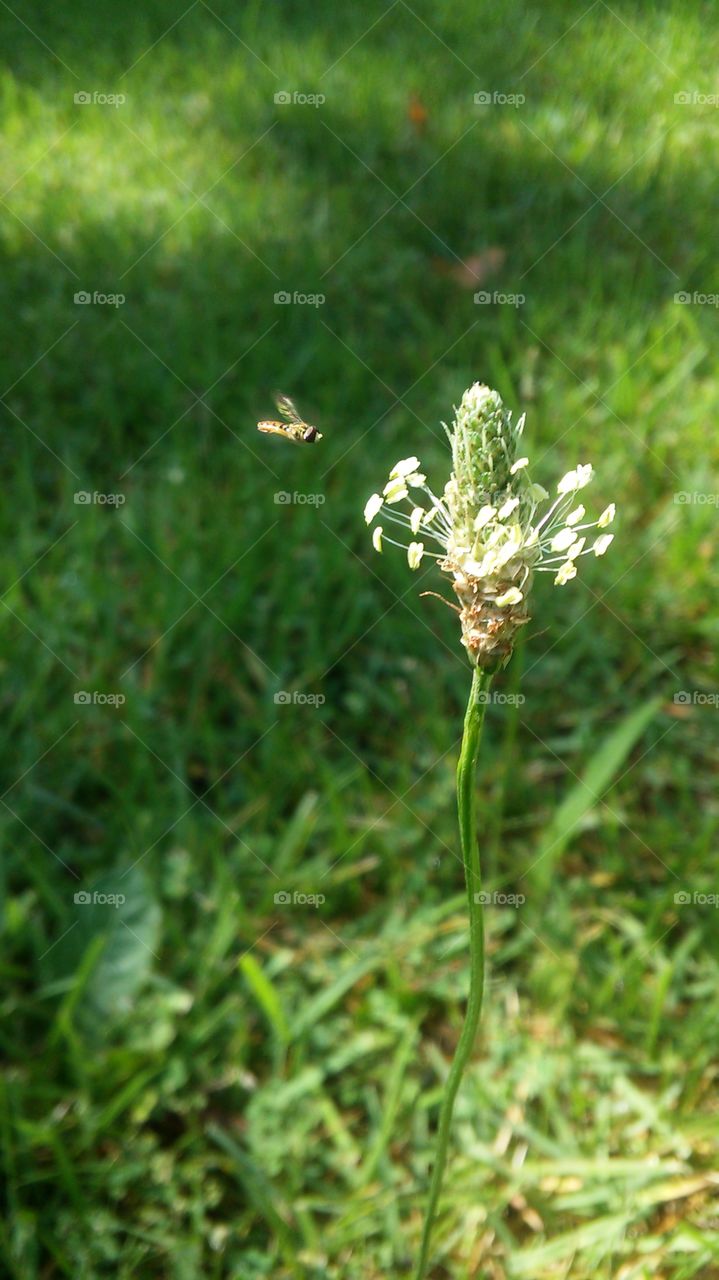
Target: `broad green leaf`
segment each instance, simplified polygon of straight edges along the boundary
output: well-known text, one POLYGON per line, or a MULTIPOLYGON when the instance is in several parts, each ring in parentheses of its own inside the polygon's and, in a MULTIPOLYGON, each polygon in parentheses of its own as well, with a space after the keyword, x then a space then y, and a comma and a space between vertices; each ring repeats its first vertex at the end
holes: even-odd
POLYGON ((121 871, 108 873, 75 893, 71 907, 71 918, 64 938, 48 952, 44 967, 48 980, 75 978, 70 998, 74 1007, 78 1025, 86 1032, 101 1037, 105 1029, 132 1012, 134 999, 151 970, 156 956, 160 930, 160 910, 140 869, 135 867, 128 874, 121 871))

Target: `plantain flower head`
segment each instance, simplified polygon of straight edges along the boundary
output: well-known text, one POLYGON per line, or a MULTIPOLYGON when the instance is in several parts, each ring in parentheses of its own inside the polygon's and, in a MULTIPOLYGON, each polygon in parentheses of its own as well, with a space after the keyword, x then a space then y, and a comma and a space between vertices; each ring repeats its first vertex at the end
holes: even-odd
POLYGON ((452 452, 452 471, 440 498, 430 490, 417 457, 404 458, 393 468, 381 494, 373 494, 365 504, 365 520, 370 525, 381 512, 384 521, 407 528, 412 538, 407 546, 387 536, 384 525, 374 529, 373 544, 380 553, 384 542, 405 547, 411 569, 417 569, 425 555, 435 558, 440 569, 449 576, 457 598, 464 645, 473 664, 491 672, 509 661, 519 628, 528 622, 527 602, 535 571, 552 572, 556 586, 565 584, 577 575, 576 561, 585 554, 604 555, 614 536, 604 532, 587 547, 587 530, 606 528, 615 518, 615 506, 611 503, 597 520, 585 521, 585 508, 576 496, 594 476, 591 464, 581 464, 561 478, 553 498, 529 477, 528 458, 520 453, 524 415, 515 424, 497 392, 477 382, 464 393, 448 435, 452 452))

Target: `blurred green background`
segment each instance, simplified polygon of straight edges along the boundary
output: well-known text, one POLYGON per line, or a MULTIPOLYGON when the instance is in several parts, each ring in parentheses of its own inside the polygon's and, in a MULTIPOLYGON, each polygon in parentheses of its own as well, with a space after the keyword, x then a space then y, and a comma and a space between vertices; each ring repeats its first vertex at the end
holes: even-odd
POLYGON ((480 783, 487 888, 524 901, 487 907, 489 971, 484 1029, 459 1099, 432 1277, 719 1277, 716 1196, 718 969, 716 890, 718 437, 716 266, 717 13, 709 2, 505 3, 314 5, 151 0, 135 12, 100 1, 56 8, 2 4, 2 512, 3 896, 2 1145, 6 1206, 1 1249, 8 1276, 375 1280, 405 1274, 417 1250, 437 1103, 464 1012, 467 937, 452 788, 468 675, 453 613, 418 593, 439 586, 431 567, 411 576, 400 553, 372 554, 361 507, 398 457, 418 453, 435 486, 446 479, 449 457, 441 425, 472 380, 488 381, 526 421, 534 477, 549 487, 576 462, 594 462, 593 508, 616 500, 620 514, 612 551, 562 592, 539 580, 530 628, 488 711, 480 783), (301 450, 255 432, 278 387, 294 397, 325 439, 301 450))

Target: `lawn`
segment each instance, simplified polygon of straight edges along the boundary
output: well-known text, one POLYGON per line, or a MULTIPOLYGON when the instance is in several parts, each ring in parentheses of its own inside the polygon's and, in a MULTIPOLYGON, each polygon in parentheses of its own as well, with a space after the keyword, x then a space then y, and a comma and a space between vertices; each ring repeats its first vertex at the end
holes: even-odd
POLYGON ((487 890, 518 899, 487 907, 489 977, 482 1033, 458 1100, 432 1280, 684 1280, 719 1277, 717 805, 719 404, 716 238, 717 13, 710 3, 427 2, 335 6, 151 0, 135 12, 102 1, 65 8, 2 4, 0 248, 6 304, 0 315, 2 458, 2 971, 0 1127, 5 1205, 0 1251, 12 1280, 262 1280, 380 1280, 410 1274, 420 1237, 439 1097, 461 1026, 467 980, 467 927, 454 807, 454 774, 469 673, 452 612, 419 592, 439 588, 431 566, 411 576, 401 554, 374 555, 361 510, 397 458, 416 453, 438 486, 450 468, 443 426, 471 381, 489 382, 526 421, 527 450, 545 486, 579 462, 595 463, 594 501, 619 507, 612 552, 563 590, 538 582, 531 623, 488 711, 479 782, 487 890), (278 387, 295 398, 324 439, 300 450, 254 430, 278 387))

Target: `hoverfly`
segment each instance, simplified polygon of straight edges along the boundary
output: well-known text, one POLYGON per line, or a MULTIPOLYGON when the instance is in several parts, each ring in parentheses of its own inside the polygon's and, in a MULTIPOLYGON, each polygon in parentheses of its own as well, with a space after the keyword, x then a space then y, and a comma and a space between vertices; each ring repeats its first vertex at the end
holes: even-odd
POLYGON ((274 397, 277 408, 282 417, 286 421, 266 420, 258 421, 257 428, 260 432, 279 435, 297 444, 307 443, 312 445, 322 439, 322 435, 315 426, 304 421, 290 398, 276 393, 274 397))

